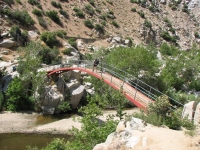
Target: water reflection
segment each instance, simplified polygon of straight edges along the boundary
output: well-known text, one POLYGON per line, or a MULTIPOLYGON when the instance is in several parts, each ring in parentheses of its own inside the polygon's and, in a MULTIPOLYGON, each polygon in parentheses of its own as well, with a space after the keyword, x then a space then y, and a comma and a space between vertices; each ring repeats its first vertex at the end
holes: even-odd
POLYGON ((20 134, 16 133, 12 134, 7 134, 7 133, 5 134, 0 134, 0 149, 3 150, 26 150, 26 146, 28 146, 28 145, 32 147, 37 146, 38 148, 42 148, 46 146, 49 143, 55 138, 64 138, 64 142, 65 141, 69 140, 70 136, 69 135, 65 135, 49 134, 20 134))

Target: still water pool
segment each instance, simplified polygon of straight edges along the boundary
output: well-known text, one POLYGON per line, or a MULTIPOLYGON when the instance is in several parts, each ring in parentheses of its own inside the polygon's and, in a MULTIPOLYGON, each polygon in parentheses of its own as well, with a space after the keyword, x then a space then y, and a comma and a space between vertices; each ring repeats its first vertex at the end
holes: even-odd
POLYGON ((65 141, 69 140, 70 136, 69 135, 65 135, 47 134, 22 134, 14 133, 10 134, 6 133, 7 134, 0 134, 0 150, 26 150, 26 146, 28 146, 28 145, 32 147, 37 146, 38 148, 42 148, 46 146, 49 143, 55 138, 64 138, 65 141))

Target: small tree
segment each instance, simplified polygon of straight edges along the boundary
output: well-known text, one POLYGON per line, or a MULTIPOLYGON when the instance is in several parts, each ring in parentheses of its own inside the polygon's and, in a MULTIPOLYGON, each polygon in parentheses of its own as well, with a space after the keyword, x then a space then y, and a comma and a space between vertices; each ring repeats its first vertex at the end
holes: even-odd
POLYGON ((56 38, 56 34, 53 32, 43 32, 40 37, 41 40, 45 42, 48 46, 53 47, 58 41, 56 38))

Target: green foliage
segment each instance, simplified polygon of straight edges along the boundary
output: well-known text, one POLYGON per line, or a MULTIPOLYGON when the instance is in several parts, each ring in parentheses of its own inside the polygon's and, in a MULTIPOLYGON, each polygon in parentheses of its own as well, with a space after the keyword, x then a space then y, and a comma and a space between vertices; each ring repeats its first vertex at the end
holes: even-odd
POLYGON ((28 0, 28 3, 32 5, 39 5, 40 4, 38 0, 28 0))
POLYGON ((68 41, 69 44, 76 49, 78 49, 77 46, 76 39, 74 38, 69 38, 68 41))
POLYGON ((156 11, 153 5, 152 5, 148 7, 151 12, 155 12, 156 11))
POLYGON ((71 55, 72 49, 71 48, 67 48, 62 51, 63 54, 71 56, 72 54, 71 55))
POLYGON ((93 6, 95 6, 94 0, 89 0, 89 3, 93 6))
POLYGON ((156 100, 155 102, 150 104, 148 110, 150 112, 154 112, 158 115, 160 115, 164 117, 166 116, 167 112, 169 112, 170 108, 171 110, 171 105, 167 96, 163 95, 164 96, 159 96, 156 100))
POLYGON ((11 18, 18 20, 21 24, 29 27, 30 26, 34 25, 35 22, 34 21, 31 17, 26 11, 21 11, 17 10, 11 13, 11 18))
POLYGON ((16 0, 17 3, 21 5, 22 5, 22 4, 21 0, 16 0))
POLYGON ((198 32, 196 30, 194 33, 195 38, 200 38, 200 36, 198 32))
POLYGON ((30 100, 26 94, 25 89, 24 87, 21 79, 17 77, 15 77, 9 85, 7 90, 6 92, 6 96, 8 96, 8 98, 6 102, 6 106, 7 110, 12 111, 25 110, 30 109, 33 105, 30 100))
POLYGON ((104 34, 104 27, 103 26, 99 24, 95 24, 95 25, 94 29, 100 33, 104 34))
POLYGON ((158 68, 160 65, 157 59, 156 54, 157 53, 155 47, 154 48, 153 47, 151 51, 146 48, 142 46, 138 46, 136 47, 126 48, 122 47, 116 48, 111 50, 109 54, 106 54, 106 56, 104 60, 105 62, 118 68, 123 70, 124 71, 129 73, 136 77, 139 77, 141 73, 140 72, 142 69, 145 73, 141 79, 145 82, 151 84, 152 86, 156 83, 154 79, 156 71, 157 72, 158 72, 158 68), (127 58, 125 59, 120 59, 122 58, 127 58))
POLYGON ((71 110, 71 106, 69 102, 68 101, 64 101, 60 103, 57 107, 59 109, 63 112, 68 112, 66 111, 71 110))
POLYGON ((160 47, 160 51, 162 55, 174 56, 178 55, 179 51, 180 50, 173 45, 168 45, 168 44, 164 42, 164 44, 163 42, 161 46, 160 47))
POLYGON ((85 18, 85 15, 84 14, 79 8, 75 7, 72 9, 76 12, 76 16, 78 16, 80 18, 85 18))
POLYGON ((120 27, 118 23, 116 21, 112 21, 111 24, 113 25, 117 28, 119 28, 120 27))
POLYGON ((40 37, 41 40, 45 42, 48 46, 52 47, 59 42, 58 41, 56 38, 56 34, 53 32, 43 32, 40 37))
POLYGON ((61 24, 60 18, 59 17, 56 11, 54 10, 50 11, 52 10, 46 12, 46 13, 48 17, 52 19, 55 23, 60 24, 61 24))
POLYGON ((65 38, 67 33, 65 33, 67 32, 63 30, 59 30, 55 32, 57 36, 59 36, 61 38, 65 38))
POLYGON ((20 26, 15 25, 13 26, 12 26, 10 31, 9 32, 12 37, 16 40, 17 40, 17 37, 20 36, 21 36, 21 31, 19 27, 20 26))
POLYGON ((14 0, 3 0, 4 2, 10 6, 13 4, 14 4, 14 0))
POLYGON ((152 26, 151 22, 146 19, 145 18, 144 25, 146 27, 151 28, 152 26))
POLYGON ((104 14, 100 16, 100 19, 105 20, 106 20, 106 16, 108 15, 104 14))
POLYGON ((84 25, 89 28, 93 29, 94 27, 93 22, 90 20, 84 20, 84 25))
POLYGON ((55 138, 54 140, 49 143, 46 147, 41 149, 42 150, 66 150, 69 148, 66 146, 66 142, 65 144, 64 139, 55 138))
POLYGON ((86 5, 85 8, 85 12, 91 16, 93 16, 95 13, 94 9, 90 6, 92 5, 86 5))
POLYGON ((48 24, 47 26, 47 23, 43 17, 38 17, 38 21, 40 25, 44 28, 47 28, 48 24))
POLYGON ((187 135, 190 135, 192 138, 195 134, 196 136, 196 131, 194 130, 188 130, 190 131, 185 131, 186 136, 187 135))
POLYGON ((98 143, 105 141, 108 135, 109 134, 115 130, 116 126, 116 122, 112 120, 108 120, 105 122, 99 122, 98 118, 102 115, 102 108, 101 104, 104 105, 104 104, 99 101, 99 99, 100 97, 96 95, 95 97, 95 95, 91 97, 88 97, 88 102, 87 106, 82 107, 79 111, 83 114, 83 116, 80 120, 81 124, 82 122, 81 130, 79 130, 75 128, 73 128, 70 132, 72 135, 73 136, 72 141, 67 142, 67 146, 69 150, 78 150, 82 149, 86 150, 90 150, 98 143))
POLYGON ((164 23, 165 21, 168 27, 172 27, 172 25, 170 21, 166 16, 164 19, 164 23))
POLYGON ((188 130, 194 130, 196 127, 193 122, 192 122, 186 118, 183 118, 182 123, 182 127, 186 128, 188 130))
POLYGON ((94 10, 99 13, 101 13, 101 9, 97 8, 94 10))
POLYGON ((143 11, 138 11, 137 13, 143 18, 145 18, 145 15, 143 11))
POLYGON ((132 13, 133 12, 136 12, 136 8, 131 8, 132 13))
POLYGON ((112 5, 113 5, 113 1, 110 0, 106 0, 106 2, 112 5))
POLYGON ((161 37, 167 41, 171 41, 170 42, 176 43, 176 37, 174 36, 172 36, 168 33, 170 32, 164 31, 161 33, 161 37))
POLYGON ((147 123, 151 124, 155 126, 161 126, 163 124, 163 120, 161 116, 153 112, 149 113, 148 115, 143 112, 139 112, 141 113, 134 113, 132 116, 136 118, 142 119, 143 120, 147 123))
POLYGON ((188 15, 190 13, 188 8, 187 4, 184 4, 184 8, 183 6, 182 11, 187 13, 188 15))
POLYGON ((59 10, 60 14, 61 14, 66 18, 68 19, 69 17, 68 13, 64 10, 62 9, 59 10))
POLYGON ((40 17, 44 14, 41 13, 43 12, 37 9, 35 9, 31 12, 34 14, 39 17, 40 17))
POLYGON ((60 3, 55 1, 51 1, 52 6, 56 7, 57 8, 62 8, 61 4, 60 3))
POLYGON ((171 115, 166 117, 165 120, 165 124, 171 129, 177 130, 180 129, 181 125, 180 115, 175 112, 171 113, 171 115))

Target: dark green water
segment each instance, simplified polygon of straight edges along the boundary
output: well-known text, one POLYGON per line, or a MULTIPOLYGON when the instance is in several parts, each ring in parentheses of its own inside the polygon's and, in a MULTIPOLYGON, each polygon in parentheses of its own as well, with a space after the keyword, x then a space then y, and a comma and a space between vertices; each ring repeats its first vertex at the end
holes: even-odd
POLYGON ((8 133, 4 134, 0 134, 0 150, 26 150, 26 146, 28 145, 32 147, 37 146, 38 148, 42 148, 46 146, 49 143, 55 138, 64 138, 65 141, 69 140, 70 136, 68 135, 61 135, 43 134, 20 134, 16 133, 12 134, 7 134, 8 133))

